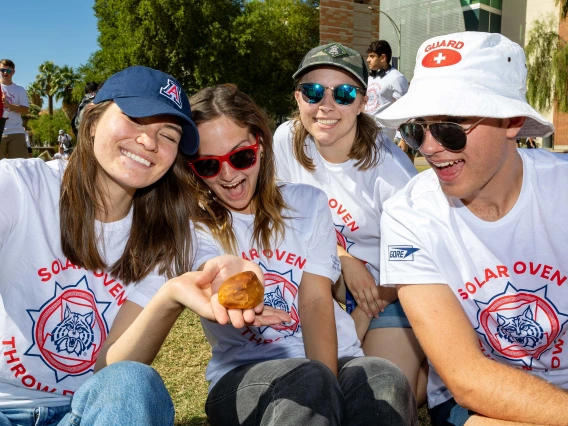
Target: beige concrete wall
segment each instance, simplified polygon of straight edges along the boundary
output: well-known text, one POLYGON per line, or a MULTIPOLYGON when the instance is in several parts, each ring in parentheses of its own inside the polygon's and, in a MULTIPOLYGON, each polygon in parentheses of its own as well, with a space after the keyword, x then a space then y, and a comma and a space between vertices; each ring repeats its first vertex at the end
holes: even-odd
MULTIPOLYGON (((502 11, 501 33, 508 38, 522 46, 524 46, 524 41, 526 25, 526 20, 527 0, 503 0, 502 11)), ((553 2, 555 0, 544 0, 553 2)))
POLYGON ((379 28, 378 12, 368 9, 369 4, 361 3, 354 3, 354 16, 353 39, 353 48, 359 52, 366 58, 366 50, 373 40, 378 40, 379 28), (375 38, 372 38, 373 34, 375 38))
POLYGON ((546 16, 547 14, 551 13, 556 17, 558 13, 558 9, 555 5, 554 0, 503 0, 501 33, 510 39, 523 46, 525 45, 527 36, 533 21, 546 16))

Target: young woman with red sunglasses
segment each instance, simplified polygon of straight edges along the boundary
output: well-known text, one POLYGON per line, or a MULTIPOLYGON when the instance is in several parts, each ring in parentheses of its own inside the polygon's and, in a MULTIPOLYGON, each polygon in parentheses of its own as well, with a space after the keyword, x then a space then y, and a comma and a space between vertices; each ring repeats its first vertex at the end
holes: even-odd
POLYGON ((306 183, 318 187, 326 192, 337 235, 338 251, 341 262, 342 277, 334 287, 334 297, 346 304, 356 324, 357 332, 365 355, 385 358, 396 364, 406 375, 421 405, 425 400, 426 374, 420 374, 424 356, 399 302, 394 288, 379 287, 380 218, 384 202, 398 191, 416 174, 416 170, 402 151, 380 133, 373 119, 364 113, 368 73, 365 61, 358 52, 336 43, 318 47, 307 53, 294 76, 296 83, 295 99, 299 110, 292 120, 281 125, 274 135, 278 177, 286 181, 306 183))
POLYGON ((291 321, 268 327, 247 326, 237 329, 202 319, 202 325, 212 348, 212 357, 205 376, 211 385, 205 408, 211 425, 273 424, 284 425, 365 425, 376 418, 387 424, 416 424, 415 401, 404 375, 393 365, 385 360, 363 357, 352 320, 332 298, 331 287, 340 271, 333 225, 325 194, 319 189, 304 184, 282 184, 275 181, 275 161, 267 118, 251 99, 231 84, 201 90, 190 99, 193 117, 200 136, 200 146, 197 154, 189 162, 194 173, 191 184, 202 210, 193 218, 196 227, 201 228, 200 239, 214 242, 226 253, 233 253, 257 263, 264 272, 265 284, 264 304, 288 312, 291 321), (394 389, 386 397, 378 399, 375 395, 385 395, 384 389, 394 389))

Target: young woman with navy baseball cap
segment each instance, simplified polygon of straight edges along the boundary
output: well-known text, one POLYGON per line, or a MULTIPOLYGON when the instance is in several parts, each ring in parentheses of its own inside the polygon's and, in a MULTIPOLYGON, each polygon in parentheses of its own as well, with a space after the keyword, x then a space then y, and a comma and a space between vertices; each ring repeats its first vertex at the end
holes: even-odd
MULTIPOLYGON (((13 159, 0 161, 0 331, 3 357, 0 362, 0 425, 130 425, 173 425, 174 411, 172 402, 158 374, 149 366, 178 315, 186 306, 211 319, 227 323, 227 311, 211 298, 209 284, 248 267, 260 274, 258 266, 235 257, 216 257, 217 250, 205 244, 195 245, 189 220, 196 205, 186 188, 190 171, 183 158, 197 150, 199 137, 192 119, 188 99, 177 80, 163 72, 135 65, 110 77, 85 112, 80 126, 77 146, 68 162, 13 159), (202 265, 203 272, 186 272, 202 265)), ((288 317, 266 316, 249 311, 230 311, 232 324, 280 322, 288 317)))

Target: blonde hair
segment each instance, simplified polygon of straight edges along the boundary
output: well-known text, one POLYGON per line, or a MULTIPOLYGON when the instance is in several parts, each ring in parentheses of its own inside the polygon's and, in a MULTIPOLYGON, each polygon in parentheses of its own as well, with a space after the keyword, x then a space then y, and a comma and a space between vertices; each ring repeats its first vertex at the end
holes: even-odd
MULTIPOLYGON (((355 164, 360 170, 366 170, 378 165, 380 161, 380 150, 376 142, 377 137, 380 130, 377 125, 374 119, 364 113, 357 115, 357 129, 354 142, 348 155, 348 158, 358 160, 355 164)), ((315 166, 312 160, 307 154, 305 149, 306 145, 305 141, 309 133, 302 123, 299 112, 296 112, 292 119, 293 121, 293 154, 297 161, 306 169, 313 172, 315 170, 315 166)))

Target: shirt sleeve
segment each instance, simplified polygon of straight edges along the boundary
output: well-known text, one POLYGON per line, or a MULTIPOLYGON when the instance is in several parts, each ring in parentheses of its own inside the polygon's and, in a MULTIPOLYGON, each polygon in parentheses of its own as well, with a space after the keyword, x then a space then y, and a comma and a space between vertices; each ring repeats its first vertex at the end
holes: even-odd
MULTIPOLYGON (((446 282, 434 260, 441 257, 432 254, 436 243, 431 241, 428 233, 424 231, 424 227, 429 225, 405 213, 405 208, 391 209, 391 201, 386 205, 381 218, 381 238, 380 281, 381 285, 392 286, 398 284, 442 284, 446 282)), ((402 203, 399 199, 396 203, 402 203)))
POLYGON ((0 198, 3 202, 0 202, 0 252, 15 228, 18 222, 22 205, 21 191, 15 171, 13 167, 7 159, 0 162, 0 198))
POLYGON ((29 99, 26 91, 22 87, 22 89, 19 96, 18 103, 21 106, 29 107, 29 99))
POLYGON ((382 210, 385 202, 399 191, 417 174, 417 170, 405 153, 389 140, 383 140, 383 144, 387 148, 380 154, 384 156, 382 162, 379 166, 380 173, 374 189, 375 195, 375 200, 379 200, 378 206, 379 214, 382 210))
POLYGON ((331 212, 327 204, 327 198, 324 192, 313 187, 314 193, 311 198, 317 213, 314 217, 315 221, 308 247, 307 254, 307 262, 304 271, 329 278, 334 284, 339 277, 341 272, 340 260, 337 255, 337 241, 335 231, 335 227, 332 218, 331 212))
POLYGON ((409 85, 407 80, 405 77, 401 75, 392 83, 393 96, 395 99, 399 99, 407 93, 409 85))
POLYGON ((209 260, 220 255, 224 254, 212 235, 207 229, 196 229, 192 223, 193 232, 195 236, 193 248, 194 252, 194 259, 192 265, 192 269, 195 271, 202 265, 209 260))
POLYGON ((134 286, 134 287, 127 297, 128 300, 142 307, 146 306, 152 298, 165 283, 168 279, 166 277, 155 273, 151 273, 141 281, 135 284, 129 284, 134 286))
MULTIPOLYGON (((193 248, 193 257, 192 270, 197 270, 203 263, 212 258, 222 254, 213 239, 211 235, 204 231, 194 229, 193 223, 189 223, 192 230, 193 248)), ((128 300, 137 304, 144 308, 150 300, 167 280, 167 278, 156 273, 152 273, 147 277, 135 286, 129 295, 128 300)))
POLYGON ((291 130, 292 132, 291 122, 286 122, 279 126, 274 135, 274 151, 276 162, 276 175, 279 180, 284 181, 291 181, 291 175, 288 160, 295 160, 291 151, 291 130))

